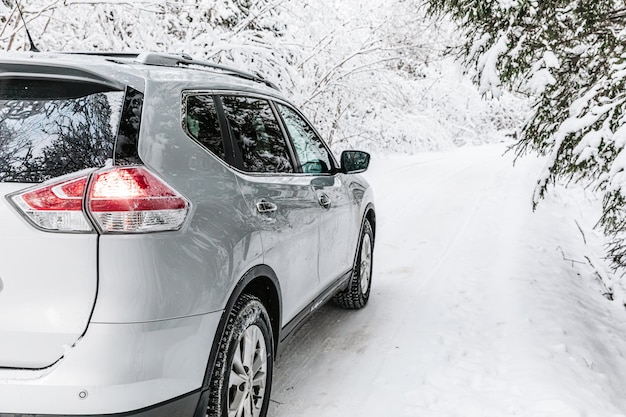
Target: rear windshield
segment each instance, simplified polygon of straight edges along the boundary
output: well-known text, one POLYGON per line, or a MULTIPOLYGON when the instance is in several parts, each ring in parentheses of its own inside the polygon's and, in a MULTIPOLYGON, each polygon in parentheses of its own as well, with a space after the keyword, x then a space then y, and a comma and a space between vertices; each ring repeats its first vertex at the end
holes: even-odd
POLYGON ((15 182, 36 183, 88 168, 102 167, 112 162, 124 100, 124 91, 96 92, 79 97, 47 98, 33 98, 26 95, 15 95, 9 90, 0 91, 0 182, 15 182))

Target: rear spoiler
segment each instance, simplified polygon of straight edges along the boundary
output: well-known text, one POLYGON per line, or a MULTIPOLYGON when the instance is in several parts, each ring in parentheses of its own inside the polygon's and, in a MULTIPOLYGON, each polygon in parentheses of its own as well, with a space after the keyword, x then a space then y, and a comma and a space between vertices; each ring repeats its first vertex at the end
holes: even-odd
POLYGON ((125 90, 125 85, 92 72, 82 69, 63 66, 23 63, 10 63, 2 62, 0 66, 0 100, 28 99, 30 100, 63 99, 76 98, 100 92, 115 91, 121 91, 125 90))

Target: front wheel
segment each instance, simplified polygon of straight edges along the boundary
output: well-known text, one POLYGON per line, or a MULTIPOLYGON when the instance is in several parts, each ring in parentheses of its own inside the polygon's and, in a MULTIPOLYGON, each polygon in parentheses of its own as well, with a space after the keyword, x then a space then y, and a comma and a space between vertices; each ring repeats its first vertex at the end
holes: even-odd
POLYGON ((210 396, 207 417, 265 417, 267 412, 272 378, 273 358, 273 344, 269 316, 261 301, 256 297, 245 294, 238 299, 230 313, 218 350, 216 361, 210 383, 210 396))
POLYGON ((359 309, 364 307, 368 301, 371 289, 371 284, 373 261, 373 253, 374 241, 372 228, 367 218, 363 224, 359 241, 358 251, 350 280, 348 286, 345 290, 338 293, 333 297, 333 301, 342 308, 353 309, 359 309))

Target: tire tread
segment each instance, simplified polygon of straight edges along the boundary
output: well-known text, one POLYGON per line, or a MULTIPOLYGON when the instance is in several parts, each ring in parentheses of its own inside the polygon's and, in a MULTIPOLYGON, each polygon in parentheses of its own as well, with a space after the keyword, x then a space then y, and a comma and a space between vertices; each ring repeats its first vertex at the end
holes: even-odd
MULTIPOLYGON (((235 303, 230 313, 221 339, 218 348, 212 376, 209 385, 209 399, 206 417, 227 417, 227 410, 223 409, 223 401, 224 385, 227 381, 225 367, 228 367, 230 344, 234 334, 237 330, 237 326, 245 326, 245 322, 241 323, 246 317, 241 315, 248 309, 254 310, 257 304, 260 308, 260 316, 263 320, 268 328, 269 334, 265 336, 270 338, 270 349, 268 349, 268 355, 273 358, 273 343, 271 339, 271 330, 269 317, 260 299, 253 295, 243 293, 235 303)), ((271 372, 272 360, 268 365, 268 379, 265 394, 269 399, 270 394, 272 371, 271 372)))
MULTIPOLYGON (((333 296, 332 301, 341 308, 350 309, 361 309, 367 304, 370 292, 369 289, 365 295, 361 290, 360 281, 360 260, 364 236, 369 233, 371 245, 373 250, 373 233, 369 221, 365 218, 359 240, 358 251, 355 260, 355 264, 353 268, 348 287, 344 290, 337 293, 333 296)), ((370 280, 370 289, 371 287, 371 278, 370 280)))

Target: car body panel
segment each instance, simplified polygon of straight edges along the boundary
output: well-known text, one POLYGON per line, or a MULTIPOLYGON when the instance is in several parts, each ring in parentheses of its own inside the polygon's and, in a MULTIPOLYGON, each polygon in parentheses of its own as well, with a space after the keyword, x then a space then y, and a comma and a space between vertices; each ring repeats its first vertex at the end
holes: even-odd
POLYGON ((86 329, 92 312, 97 290, 96 259, 98 238, 96 234, 66 234, 41 232, 28 223, 6 199, 6 195, 29 187, 33 184, 0 183, 0 294, 0 367, 37 369, 49 366, 61 358, 66 350, 74 344, 86 329), (31 262, 23 262, 30 258, 31 262))
POLYGON ((159 321, 149 323, 101 324, 92 323, 83 338, 72 348, 67 351, 64 359, 51 368, 39 372, 0 369, 0 406, 3 413, 20 414, 103 415, 138 410, 197 390, 202 384, 207 357, 212 343, 211 335, 215 333, 220 317, 218 313, 180 319, 159 321))
POLYGON ((329 204, 328 208, 323 208, 320 204, 319 258, 319 270, 321 286, 325 287, 351 269, 353 265, 355 249, 354 240, 355 231, 353 225, 358 223, 356 211, 358 208, 349 196, 344 173, 335 175, 321 176, 314 178, 311 182, 318 199, 323 195, 328 199, 329 204))
MULTIPOLYGON (((373 189, 366 180, 360 175, 344 175, 344 186, 353 212, 354 220, 352 224, 355 228, 350 235, 350 239, 349 245, 355 249, 355 257, 356 251, 359 241, 362 222, 366 217, 369 211, 375 212, 373 189)), ((371 224, 374 233, 376 229, 376 224, 371 224)))
POLYGON ((242 193, 250 211, 255 218, 256 227, 260 232, 263 245, 264 263, 270 266, 280 278, 283 301, 282 327, 314 298, 319 289, 319 277, 317 263, 318 232, 320 209, 316 196, 310 184, 311 178, 306 176, 290 175, 251 175, 239 174, 238 179, 242 193), (263 214, 258 212, 255 204, 264 202, 276 204, 276 211, 263 214))

